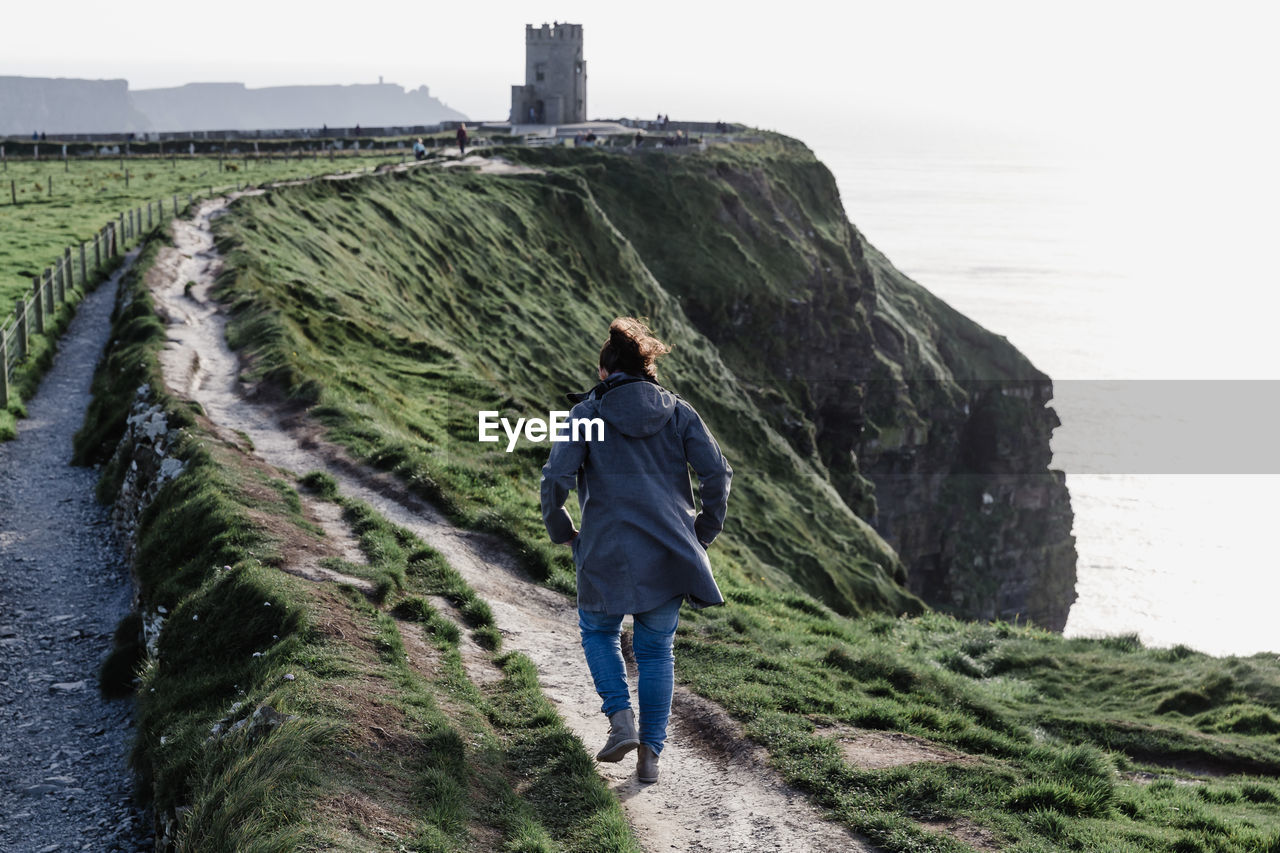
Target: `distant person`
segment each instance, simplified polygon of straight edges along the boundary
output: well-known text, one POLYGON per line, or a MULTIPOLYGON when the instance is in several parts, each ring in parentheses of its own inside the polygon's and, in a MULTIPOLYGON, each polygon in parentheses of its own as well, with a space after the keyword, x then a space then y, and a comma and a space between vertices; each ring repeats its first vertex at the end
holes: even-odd
POLYGON ((418 138, 414 144, 413 148, 413 152, 416 160, 421 160, 425 159, 427 155, 426 148, 422 139, 418 138))
POLYGON ((638 149, 642 147, 643 141, 643 133, 639 130, 637 130, 634 136, 634 146, 638 149))
POLYGON ((468 135, 465 123, 461 123, 456 133, 456 138, 459 149, 460 156, 464 156, 468 139, 468 135))
POLYGON ((536 112, 534 107, 530 105, 529 112, 529 122, 532 124, 536 124, 536 112))
POLYGON ((39 132, 37 131, 33 131, 32 138, 33 141, 39 141, 39 132))
POLYGON ((589 442, 580 436, 553 444, 541 478, 541 511, 552 542, 571 545, 576 568, 579 625, 586 662, 610 723, 609 737, 596 759, 614 763, 638 749, 637 776, 641 783, 657 782, 659 756, 665 743, 673 691, 673 641, 682 602, 698 608, 725 603, 711 572, 707 550, 723 526, 732 471, 711 434, 693 407, 658 384, 654 361, 670 351, 639 319, 624 317, 613 320, 598 360, 599 384, 586 394, 575 394, 570 420, 601 418, 605 423, 603 436, 589 442), (633 647, 638 671, 638 730, 619 643, 623 616, 634 617, 633 647), (577 530, 564 504, 571 488, 578 491, 581 525, 577 530), (696 512, 688 473, 691 466, 698 479, 701 512, 696 512))
POLYGON ((357 122, 357 124, 354 129, 354 135, 358 137, 361 133, 361 129, 359 124, 357 122))

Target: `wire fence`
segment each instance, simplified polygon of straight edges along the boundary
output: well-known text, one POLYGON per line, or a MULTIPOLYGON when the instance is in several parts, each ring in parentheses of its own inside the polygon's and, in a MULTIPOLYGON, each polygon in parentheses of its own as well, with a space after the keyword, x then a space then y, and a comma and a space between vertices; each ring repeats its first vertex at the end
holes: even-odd
MULTIPOLYGON (((140 244, 156 225, 163 221, 166 211, 172 216, 178 216, 184 195, 174 194, 170 198, 157 200, 123 211, 97 231, 90 240, 66 247, 60 256, 38 276, 33 277, 31 291, 15 300, 13 312, 0 320, 0 408, 6 408, 11 401, 14 373, 32 356, 34 336, 54 337, 59 329, 59 313, 70 309, 101 281, 120 256, 131 247, 140 244)), ((242 188, 238 184, 224 187, 209 186, 208 197, 242 188)), ((185 193, 185 205, 190 206, 204 192, 185 193)))

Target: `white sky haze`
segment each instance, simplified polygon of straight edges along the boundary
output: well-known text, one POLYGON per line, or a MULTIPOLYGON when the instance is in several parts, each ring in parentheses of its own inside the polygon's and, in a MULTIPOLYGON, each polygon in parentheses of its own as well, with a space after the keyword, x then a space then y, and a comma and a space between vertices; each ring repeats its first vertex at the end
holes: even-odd
POLYGON ((1263 114, 1270 123, 1277 67, 1272 43, 1277 7, 1262 3, 1081 2, 1054 4, 1010 0, 885 2, 675 3, 664 0, 635 4, 516 2, 376 4, 223 0, 215 4, 136 0, 125 5, 75 0, 64 3, 7 3, 0 74, 127 78, 135 89, 198 81, 242 81, 251 86, 389 81, 412 87, 427 83, 436 96, 475 119, 505 119, 511 84, 523 82, 523 24, 558 20, 584 24, 590 75, 589 106, 593 118, 671 113, 674 117, 737 120, 781 129, 826 118, 842 124, 859 115, 959 124, 997 134, 1069 135, 1072 139, 1106 139, 1109 145, 1154 131, 1202 135, 1240 122, 1256 134, 1263 114))

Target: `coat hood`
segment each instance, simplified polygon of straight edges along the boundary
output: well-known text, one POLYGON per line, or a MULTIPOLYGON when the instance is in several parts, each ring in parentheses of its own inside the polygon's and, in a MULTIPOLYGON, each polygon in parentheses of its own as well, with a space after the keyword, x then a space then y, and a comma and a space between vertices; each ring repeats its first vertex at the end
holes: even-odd
POLYGON ((599 412, 606 422, 627 436, 642 438, 655 434, 665 427, 676 409, 677 399, 675 395, 655 383, 640 380, 607 391, 600 400, 599 412))

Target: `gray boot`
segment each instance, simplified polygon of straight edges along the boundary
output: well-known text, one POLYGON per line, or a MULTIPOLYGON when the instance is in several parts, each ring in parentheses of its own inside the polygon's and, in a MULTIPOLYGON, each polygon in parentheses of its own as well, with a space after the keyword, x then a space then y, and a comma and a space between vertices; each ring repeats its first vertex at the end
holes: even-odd
POLYGON ((597 755, 597 760, 604 762, 617 762, 623 759, 627 753, 636 748, 639 744, 633 709, 625 709, 616 712, 609 717, 610 723, 610 731, 608 739, 605 745, 597 755))
POLYGON ((649 784, 658 782, 659 772, 659 756, 652 748, 645 744, 641 744, 638 749, 637 772, 637 778, 642 783, 649 784))

